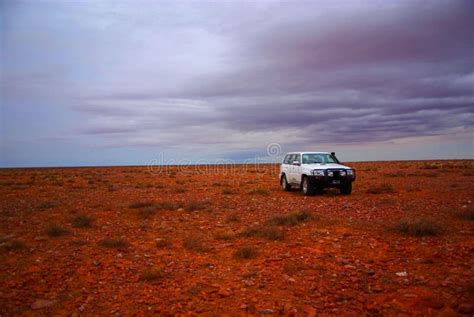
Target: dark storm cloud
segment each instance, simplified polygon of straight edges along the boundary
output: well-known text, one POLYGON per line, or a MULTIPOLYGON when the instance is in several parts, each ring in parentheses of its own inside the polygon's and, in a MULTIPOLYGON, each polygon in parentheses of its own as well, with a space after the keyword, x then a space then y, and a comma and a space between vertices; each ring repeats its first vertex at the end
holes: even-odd
POLYGON ((174 2, 148 3, 142 6, 129 2, 104 3, 90 6, 73 3, 50 2, 30 7, 22 3, 6 6, 5 59, 3 90, 8 102, 5 113, 15 113, 14 109, 39 109, 45 104, 55 109, 49 112, 51 122, 63 122, 59 134, 84 136, 86 142, 102 143, 104 147, 141 145, 190 147, 207 152, 212 144, 223 153, 253 152, 272 142, 302 147, 314 144, 358 144, 404 138, 430 136, 472 135, 474 122, 474 4, 470 1, 398 1, 394 3, 383 1, 315 1, 310 2, 227 2, 218 4, 174 2))

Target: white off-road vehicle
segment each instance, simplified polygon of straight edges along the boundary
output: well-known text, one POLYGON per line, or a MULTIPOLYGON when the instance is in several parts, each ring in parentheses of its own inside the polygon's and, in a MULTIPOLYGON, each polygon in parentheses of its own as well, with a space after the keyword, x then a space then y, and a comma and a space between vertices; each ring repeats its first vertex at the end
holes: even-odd
POLYGON ((352 190, 352 182, 354 182, 356 177, 355 170, 347 166, 341 165, 334 153, 324 152, 293 152, 286 155, 282 164, 281 164, 279 177, 282 188, 286 191, 290 191, 292 187, 299 187, 305 196, 323 192, 324 188, 334 187, 339 188, 341 193, 345 195, 351 194, 352 190))

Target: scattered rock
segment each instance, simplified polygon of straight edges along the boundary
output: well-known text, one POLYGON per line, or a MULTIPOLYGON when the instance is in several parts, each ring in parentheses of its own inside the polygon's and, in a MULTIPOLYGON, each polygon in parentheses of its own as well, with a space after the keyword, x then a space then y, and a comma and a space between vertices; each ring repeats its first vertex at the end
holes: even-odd
POLYGON ((400 277, 407 277, 408 275, 408 273, 404 271, 402 272, 397 272, 396 275, 400 277))
POLYGON ((218 295, 223 298, 231 296, 233 294, 229 291, 224 289, 220 289, 218 292, 218 295))
POLYGON ((265 315, 269 315, 274 313, 274 310, 270 309, 264 309, 257 311, 260 313, 258 314, 265 315))
POLYGON ((33 303, 31 304, 31 308, 35 310, 44 308, 49 307, 55 304, 56 302, 55 300, 51 300, 39 299, 33 303))
POLYGON ((457 312, 463 314, 470 314, 474 313, 474 305, 469 303, 463 303, 459 305, 457 309, 457 312))
POLYGON ((421 303, 422 305, 435 309, 440 309, 444 307, 445 305, 439 298, 432 296, 424 296, 426 297, 422 298, 421 303))

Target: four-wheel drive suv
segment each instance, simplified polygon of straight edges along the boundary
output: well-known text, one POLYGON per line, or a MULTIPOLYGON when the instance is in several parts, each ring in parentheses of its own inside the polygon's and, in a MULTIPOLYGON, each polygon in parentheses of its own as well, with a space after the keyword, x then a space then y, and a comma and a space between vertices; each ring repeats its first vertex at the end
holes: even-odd
POLYGON ((347 195, 351 194, 352 188, 352 183, 356 177, 354 169, 340 164, 334 153, 322 152, 293 152, 286 155, 280 169, 280 183, 285 191, 290 191, 292 186, 298 186, 302 191, 304 195, 312 195, 316 193, 322 193, 323 189, 329 187, 334 187, 339 188, 341 193, 347 195))

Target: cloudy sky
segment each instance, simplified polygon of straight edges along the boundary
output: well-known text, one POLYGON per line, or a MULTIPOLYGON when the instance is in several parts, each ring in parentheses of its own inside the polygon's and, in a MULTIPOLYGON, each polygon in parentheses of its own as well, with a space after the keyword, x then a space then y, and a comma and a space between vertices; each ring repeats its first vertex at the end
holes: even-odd
POLYGON ((222 159, 240 161, 253 158, 268 159, 267 146, 277 142, 283 152, 295 150, 336 150, 342 160, 474 158, 474 1, 468 1, 238 1, 144 1, 39 1, 2 1, 0 5, 1 67, 1 149, 0 166, 43 166, 145 164, 159 160, 165 163, 222 159))

